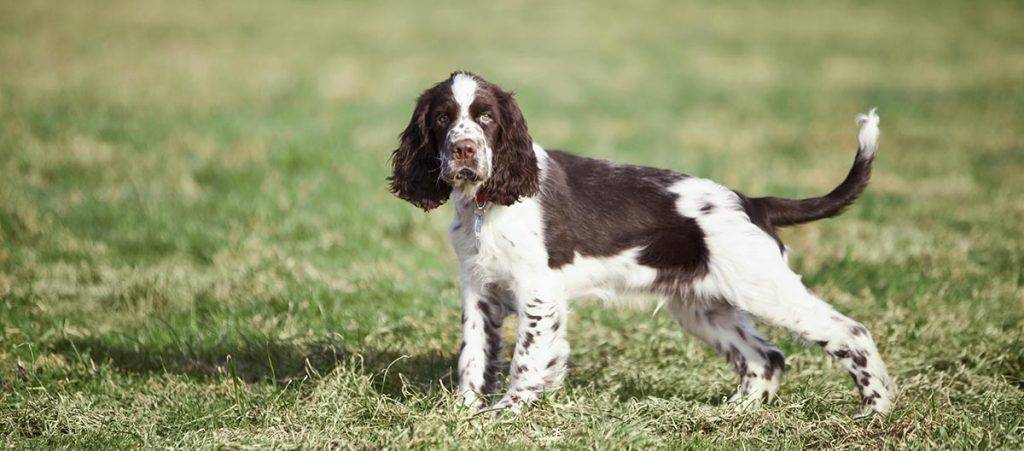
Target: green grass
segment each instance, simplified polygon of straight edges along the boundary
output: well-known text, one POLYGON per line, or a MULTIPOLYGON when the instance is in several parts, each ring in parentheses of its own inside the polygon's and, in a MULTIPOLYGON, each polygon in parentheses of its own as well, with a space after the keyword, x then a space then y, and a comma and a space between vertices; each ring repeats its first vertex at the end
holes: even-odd
POLYGON ((0 1, 0 442, 16 447, 537 447, 940 447, 1024 448, 1024 83, 1024 10, 1019 2, 732 2, 652 3, 631 7, 617 2, 453 4, 303 1, 285 2, 64 2, 0 1), (822 193, 840 180, 855 149, 854 113, 879 106, 884 138, 872 185, 854 208, 840 218, 786 231, 795 267, 821 296, 871 328, 901 390, 890 417, 853 420, 857 400, 847 376, 818 350, 773 329, 791 364, 778 401, 756 412, 737 412, 721 403, 737 382, 721 359, 686 335, 662 311, 605 309, 592 300, 574 304, 570 335, 574 353, 567 385, 516 419, 498 422, 457 411, 451 393, 458 340, 457 274, 445 231, 451 207, 426 216, 386 191, 387 157, 419 91, 458 68, 472 69, 517 92, 534 137, 546 146, 707 176, 747 193, 795 196, 822 193))

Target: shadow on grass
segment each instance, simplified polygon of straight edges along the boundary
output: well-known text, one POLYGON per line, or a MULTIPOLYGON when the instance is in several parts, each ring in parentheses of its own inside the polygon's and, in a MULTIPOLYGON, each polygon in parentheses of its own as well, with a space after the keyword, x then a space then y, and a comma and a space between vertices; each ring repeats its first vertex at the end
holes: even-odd
POLYGON ((722 390, 713 390, 681 384, 677 386, 665 386, 631 378, 627 378, 618 384, 615 395, 621 402, 637 401, 649 398, 668 399, 678 398, 700 403, 709 406, 717 406, 724 405, 727 398, 733 394, 734 390, 725 385, 722 390))
MULTIPOLYGON (((253 339, 235 343, 200 344, 183 341, 176 346, 144 345, 131 342, 119 337, 68 337, 53 343, 52 351, 63 356, 67 361, 108 366, 117 372, 145 375, 176 374, 199 380, 220 380, 233 377, 250 384, 274 384, 281 387, 301 388, 303 381, 317 380, 329 374, 343 364, 372 378, 372 385, 379 393, 399 399, 405 399, 411 395, 426 395, 454 387, 457 383, 454 369, 457 365, 456 354, 433 350, 414 355, 403 354, 395 351, 354 346, 327 339, 310 342, 296 342, 253 339)), ((641 399, 651 396, 662 398, 682 396, 716 406, 728 393, 688 393, 676 387, 669 389, 637 379, 628 378, 619 384, 616 395, 622 401, 641 399)), ((566 387, 584 387, 593 384, 593 378, 577 369, 571 370, 565 382, 566 387)))
POLYGON ((284 387, 300 387, 303 381, 320 379, 344 364, 372 378, 373 387, 382 394, 404 399, 410 395, 431 393, 454 386, 455 381, 452 369, 457 362, 454 354, 429 351, 414 355, 365 347, 344 346, 330 339, 303 343, 263 340, 247 340, 241 343, 206 344, 200 345, 186 342, 178 346, 148 346, 129 342, 93 337, 63 338, 54 344, 52 350, 68 360, 88 364, 108 365, 116 371, 146 375, 172 373, 199 379, 216 380, 234 377, 249 384, 273 384, 284 387))

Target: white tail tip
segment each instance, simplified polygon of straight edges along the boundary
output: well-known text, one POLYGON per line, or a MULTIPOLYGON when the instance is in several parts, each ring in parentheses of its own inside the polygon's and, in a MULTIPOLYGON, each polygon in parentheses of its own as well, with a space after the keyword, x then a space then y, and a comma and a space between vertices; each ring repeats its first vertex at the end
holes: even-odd
POLYGON ((867 114, 857 114, 856 121, 860 128, 858 137, 859 143, 858 155, 862 158, 872 158, 877 150, 879 134, 880 134, 878 126, 880 117, 876 114, 877 108, 872 108, 867 114))

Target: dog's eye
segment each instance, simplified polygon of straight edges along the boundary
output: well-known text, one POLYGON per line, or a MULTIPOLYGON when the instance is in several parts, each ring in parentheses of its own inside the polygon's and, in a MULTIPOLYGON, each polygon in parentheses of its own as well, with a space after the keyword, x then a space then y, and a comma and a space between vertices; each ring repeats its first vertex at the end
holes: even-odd
POLYGON ((439 115, 436 119, 437 124, 441 126, 445 125, 449 122, 449 118, 447 114, 441 114, 443 115, 439 115))
POLYGON ((477 118, 480 123, 483 124, 489 124, 493 122, 493 120, 490 114, 491 113, 483 113, 477 118))

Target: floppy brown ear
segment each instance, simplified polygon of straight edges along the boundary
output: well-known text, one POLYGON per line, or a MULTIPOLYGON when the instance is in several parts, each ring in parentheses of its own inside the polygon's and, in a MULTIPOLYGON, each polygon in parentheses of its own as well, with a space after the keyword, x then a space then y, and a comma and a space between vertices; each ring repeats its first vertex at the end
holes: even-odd
POLYGON ((527 124, 511 93, 499 91, 497 95, 499 111, 498 123, 500 127, 493 150, 492 173, 481 189, 489 201, 505 205, 511 205, 521 197, 528 197, 537 193, 539 186, 539 171, 536 156, 533 150, 533 142, 528 132, 527 124))
POLYGON ((441 170, 437 147, 427 127, 429 101, 428 92, 424 92, 419 98, 410 122, 400 136, 400 145, 391 155, 393 173, 388 179, 390 183, 390 191, 398 197, 409 202, 426 211, 436 208, 444 204, 448 200, 452 187, 440 178, 441 170))

